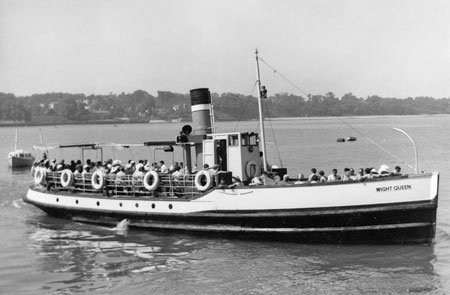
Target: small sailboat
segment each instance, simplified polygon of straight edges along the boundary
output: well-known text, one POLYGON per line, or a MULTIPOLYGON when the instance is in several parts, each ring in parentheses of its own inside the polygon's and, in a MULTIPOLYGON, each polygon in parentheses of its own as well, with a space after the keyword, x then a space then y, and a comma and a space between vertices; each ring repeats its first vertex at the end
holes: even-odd
POLYGON ((22 149, 18 149, 17 147, 18 137, 18 133, 16 128, 15 139, 15 146, 14 151, 10 152, 7 157, 9 166, 13 168, 29 167, 33 165, 35 159, 33 155, 29 152, 26 151, 22 149))

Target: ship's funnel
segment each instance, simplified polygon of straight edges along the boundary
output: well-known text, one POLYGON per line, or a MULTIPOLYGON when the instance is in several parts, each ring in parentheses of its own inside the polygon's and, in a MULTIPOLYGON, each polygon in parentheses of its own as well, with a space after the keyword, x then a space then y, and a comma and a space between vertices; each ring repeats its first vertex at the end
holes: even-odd
POLYGON ((210 134, 212 128, 210 112, 211 102, 210 92, 208 88, 201 88, 190 90, 191 102, 192 119, 193 123, 193 128, 194 134, 199 135, 210 134))

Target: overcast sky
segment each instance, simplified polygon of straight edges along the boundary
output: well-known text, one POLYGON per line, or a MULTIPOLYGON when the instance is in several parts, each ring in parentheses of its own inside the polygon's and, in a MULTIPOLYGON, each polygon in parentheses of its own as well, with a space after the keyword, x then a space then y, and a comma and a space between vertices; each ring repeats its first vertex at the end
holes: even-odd
MULTIPOLYGON (((330 91, 339 96, 351 92, 360 97, 375 95, 400 98, 421 96, 450 97, 450 1, 340 0, 131 0, 124 1, 107 0, 0 0, 0 91, 20 95, 53 92, 62 92, 92 94, 129 93, 141 89, 155 95, 158 90, 186 93, 192 88, 207 87, 213 92, 234 92, 251 95, 256 80, 254 51, 257 46, 261 57, 306 93, 323 94, 330 91)), ((285 92, 303 94, 265 65, 261 63, 261 80, 271 94, 285 92)))

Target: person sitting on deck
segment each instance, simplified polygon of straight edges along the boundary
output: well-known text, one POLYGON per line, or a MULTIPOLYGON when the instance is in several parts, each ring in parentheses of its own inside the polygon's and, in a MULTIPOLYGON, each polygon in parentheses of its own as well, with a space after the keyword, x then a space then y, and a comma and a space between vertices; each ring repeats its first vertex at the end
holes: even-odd
POLYGON ((240 178, 236 176, 232 176, 232 185, 231 183, 228 187, 233 189, 234 188, 243 186, 243 184, 240 179, 240 178))
POLYGON ((330 182, 335 182, 341 180, 341 176, 337 174, 337 170, 335 167, 332 171, 332 174, 328 176, 328 177, 327 181, 330 182))
POLYGON ((370 173, 371 176, 369 177, 372 179, 380 177, 380 176, 375 168, 371 168, 370 173))
POLYGON ((82 176, 83 168, 81 165, 77 164, 75 168, 75 170, 73 174, 75 176, 82 176))
POLYGON ((400 166, 396 166, 394 169, 394 171, 390 174, 393 176, 397 176, 402 175, 401 171, 401 167, 400 166))
POLYGON ((312 174, 309 175, 308 180, 310 182, 315 181, 315 182, 319 181, 319 176, 317 176, 316 172, 317 174, 317 172, 316 168, 312 168, 311 170, 312 174))
POLYGON ((383 164, 384 165, 381 165, 378 171, 378 174, 381 176, 387 176, 391 173, 388 172, 389 167, 387 165, 383 164))
POLYGON ((285 174, 283 177, 283 179, 277 183, 278 185, 285 186, 289 186, 292 184, 288 181, 290 180, 289 175, 285 174))
POLYGON ((164 161, 162 160, 158 163, 160 163, 160 167, 159 172, 162 173, 168 173, 169 171, 168 167, 166 166, 164 161))
POLYGON ((322 183, 328 182, 327 181, 327 177, 325 175, 324 171, 322 170, 320 171, 319 172, 319 182, 322 183))
POLYGON ((259 176, 255 176, 255 178, 254 176, 249 184, 249 186, 259 186, 264 184, 262 180, 259 176))
POLYGON ((175 181, 180 181, 182 179, 183 175, 181 171, 181 167, 179 166, 175 166, 174 170, 175 171, 171 173, 172 176, 175 181))
POLYGON ((136 170, 133 174, 133 178, 135 179, 139 179, 143 180, 145 175, 145 169, 143 165, 141 164, 137 164, 136 166, 136 170))
POLYGON ((262 180, 264 185, 275 185, 276 183, 269 175, 267 171, 264 171, 262 175, 261 174, 261 178, 262 180))

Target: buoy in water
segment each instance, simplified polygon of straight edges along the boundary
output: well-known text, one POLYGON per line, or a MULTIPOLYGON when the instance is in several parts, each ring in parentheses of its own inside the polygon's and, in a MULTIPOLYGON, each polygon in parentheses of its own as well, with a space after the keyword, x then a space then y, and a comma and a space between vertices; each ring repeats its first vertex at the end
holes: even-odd
POLYGON ((350 141, 355 141, 358 139, 355 137, 349 137, 345 140, 350 141))
POLYGON ((339 138, 338 137, 337 142, 345 142, 345 139, 343 138, 339 138))

